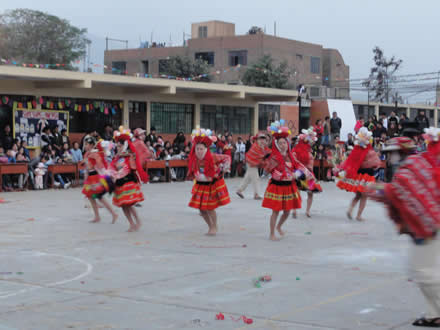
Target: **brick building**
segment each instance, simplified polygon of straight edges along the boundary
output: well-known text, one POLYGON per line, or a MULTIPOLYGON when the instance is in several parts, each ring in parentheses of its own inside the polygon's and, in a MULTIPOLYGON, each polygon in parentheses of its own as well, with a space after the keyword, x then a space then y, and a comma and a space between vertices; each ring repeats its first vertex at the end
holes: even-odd
POLYGON ((288 39, 270 35, 258 31, 254 34, 235 35, 235 24, 218 21, 205 22, 192 24, 191 38, 181 47, 157 47, 155 43, 146 48, 115 50, 106 50, 105 57, 106 73, 122 74, 159 75, 163 73, 164 65, 169 57, 178 55, 204 59, 212 68, 212 81, 221 83, 240 84, 240 78, 248 66, 264 55, 270 54, 276 62, 287 61, 291 72, 290 83, 294 89, 301 84, 306 85, 308 94, 312 98, 318 97, 349 98, 349 69, 338 50, 325 48, 321 45, 288 39), (235 70, 224 70, 235 66, 235 70))

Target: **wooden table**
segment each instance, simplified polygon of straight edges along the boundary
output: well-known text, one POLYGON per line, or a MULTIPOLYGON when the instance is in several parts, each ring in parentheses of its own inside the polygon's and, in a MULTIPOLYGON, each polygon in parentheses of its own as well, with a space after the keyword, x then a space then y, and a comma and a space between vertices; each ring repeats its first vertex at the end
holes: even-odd
POLYGON ((9 164, 0 164, 0 190, 1 192, 3 188, 2 183, 3 185, 3 175, 20 174, 27 174, 28 172, 28 163, 15 163, 9 164))
POLYGON ((48 172, 52 181, 51 184, 52 189, 54 185, 54 175, 59 174, 73 174, 75 175, 75 179, 73 185, 74 186, 80 185, 79 184, 79 171, 78 166, 75 162, 71 164, 61 164, 49 165, 48 168, 48 172))

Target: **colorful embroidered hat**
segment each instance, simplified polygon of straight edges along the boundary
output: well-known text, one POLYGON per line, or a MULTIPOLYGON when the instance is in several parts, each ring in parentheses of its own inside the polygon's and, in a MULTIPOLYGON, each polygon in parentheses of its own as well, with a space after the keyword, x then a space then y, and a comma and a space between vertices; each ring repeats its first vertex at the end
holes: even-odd
POLYGON ((292 133, 288 127, 284 126, 286 120, 280 119, 280 121, 276 121, 272 123, 268 128, 267 126, 267 130, 275 139, 286 138, 292 133))
POLYGON ((120 126, 119 129, 120 130, 114 131, 114 137, 115 141, 119 142, 120 141, 129 141, 132 139, 133 135, 132 135, 130 130, 128 129, 126 129, 122 126, 120 126))
POLYGON ((317 137, 317 133, 314 131, 313 127, 310 127, 310 128, 306 130, 304 129, 302 130, 300 136, 299 134, 299 139, 307 143, 311 144, 315 143, 318 139, 317 137))
POLYGON ((425 128, 425 134, 423 134, 423 138, 424 138, 427 144, 439 142, 440 140, 440 128, 431 127, 429 128, 425 128))
POLYGON ((413 140, 407 137, 396 137, 386 141, 385 145, 382 151, 395 151, 399 150, 403 152, 409 153, 414 150, 416 146, 413 140))
POLYGON ((207 147, 208 147, 213 143, 217 142, 217 138, 210 129, 205 129, 197 127, 197 128, 193 130, 191 135, 192 139, 194 145, 202 143, 203 144, 207 147))
POLYGON ((371 143, 372 136, 372 132, 371 132, 365 127, 361 127, 358 132, 358 133, 355 138, 355 144, 365 148, 371 143))

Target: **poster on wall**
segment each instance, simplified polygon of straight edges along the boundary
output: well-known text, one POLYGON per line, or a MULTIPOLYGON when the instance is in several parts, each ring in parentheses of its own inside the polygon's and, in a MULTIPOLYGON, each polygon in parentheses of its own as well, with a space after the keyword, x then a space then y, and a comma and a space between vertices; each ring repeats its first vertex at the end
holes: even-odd
POLYGON ((13 136, 21 141, 26 141, 29 148, 34 149, 40 147, 40 137, 45 127, 53 128, 57 126, 61 134, 62 129, 66 129, 69 135, 69 111, 37 110, 33 110, 17 108, 13 110, 13 136))

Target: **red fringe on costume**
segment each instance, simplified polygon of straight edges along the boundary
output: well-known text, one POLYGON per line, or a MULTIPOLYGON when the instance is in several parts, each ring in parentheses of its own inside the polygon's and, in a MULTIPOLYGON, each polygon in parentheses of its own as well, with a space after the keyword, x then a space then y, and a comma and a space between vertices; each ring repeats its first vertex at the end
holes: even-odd
POLYGON ((313 157, 311 152, 311 148, 310 144, 307 143, 301 140, 297 143, 297 144, 292 150, 292 151, 295 155, 296 159, 300 162, 311 171, 313 171, 313 157))
POLYGON ((144 197, 139 183, 131 181, 129 181, 120 186, 116 186, 113 199, 113 204, 118 207, 132 206, 140 202, 144 201, 144 197))
POLYGON ((295 181, 290 182, 285 180, 286 183, 288 182, 291 184, 286 184, 282 183, 283 185, 275 184, 277 181, 270 180, 264 196, 262 206, 276 211, 286 211, 301 208, 301 198, 296 185, 295 181))
POLYGON ((96 174, 94 175, 88 176, 87 180, 84 182, 84 186, 82 192, 86 197, 91 198, 97 199, 101 198, 105 193, 113 191, 114 187, 112 180, 109 176, 100 175, 96 174))
POLYGON ((210 182, 196 182, 192 189, 192 197, 189 203, 190 207, 202 210, 214 210, 219 207, 230 203, 230 199, 228 191, 225 182, 223 178, 210 182))
POLYGON ((365 193, 368 185, 372 183, 375 183, 375 179, 374 177, 367 174, 358 174, 355 178, 349 179, 351 178, 344 178, 338 181, 337 186, 339 188, 346 191, 351 192, 358 193, 356 192, 365 193))
POLYGON ((401 233, 407 233, 415 239, 422 239, 431 238, 436 235, 440 224, 440 169, 436 156, 429 151, 422 154, 409 157, 396 173, 391 183, 384 185, 384 201, 388 206, 390 215, 392 219, 399 227, 401 233))

